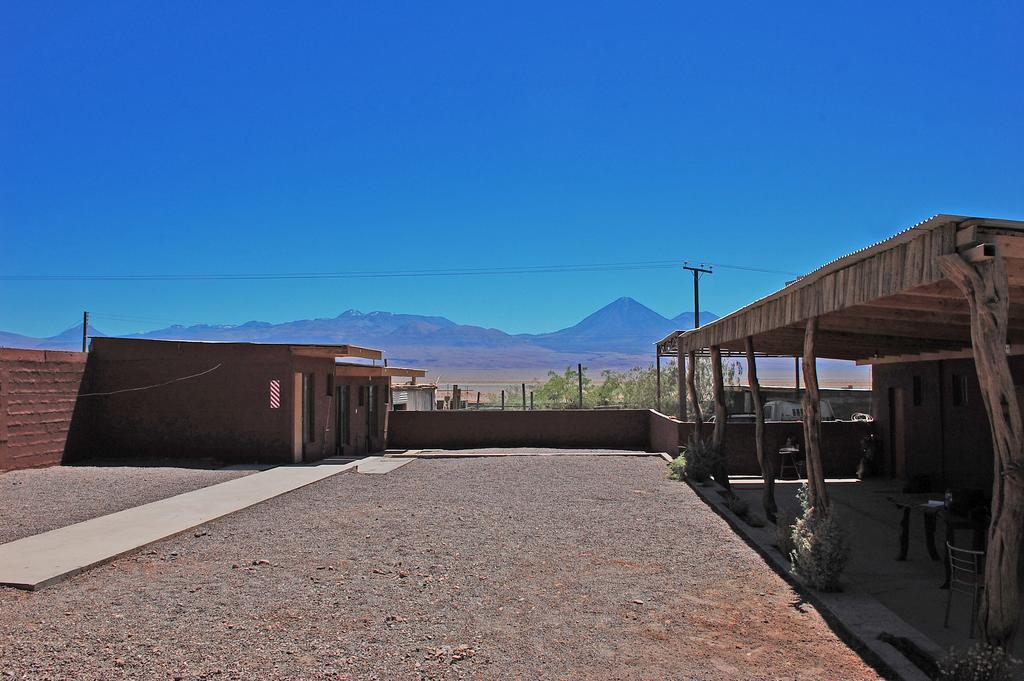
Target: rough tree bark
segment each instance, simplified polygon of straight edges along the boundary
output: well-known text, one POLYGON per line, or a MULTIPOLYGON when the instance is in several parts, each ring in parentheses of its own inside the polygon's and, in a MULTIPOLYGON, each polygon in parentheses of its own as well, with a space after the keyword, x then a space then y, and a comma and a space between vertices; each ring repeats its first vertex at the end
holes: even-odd
POLYGON ((697 438, 701 439, 703 435, 703 416, 697 393, 696 384, 696 352, 690 351, 687 355, 686 380, 686 386, 690 404, 692 405, 694 417, 694 433, 697 438))
POLYGON ((777 506, 774 494, 774 468, 772 460, 765 451, 765 425, 764 404, 757 373, 756 358, 754 352, 753 338, 747 337, 745 341, 745 347, 747 363, 748 383, 751 393, 755 416, 755 441, 756 453, 763 479, 762 503, 767 517, 772 523, 776 523, 777 513, 777 506))
POLYGON ((727 416, 727 412, 724 394, 724 381, 720 346, 711 346, 710 351, 710 360, 712 373, 715 415, 715 424, 712 436, 712 445, 721 456, 721 462, 714 476, 717 482, 723 486, 727 491, 732 492, 728 477, 728 468, 723 447, 727 416))
POLYGON ((820 438, 820 398, 817 378, 815 345, 818 326, 817 316, 807 320, 802 361, 802 370, 805 386, 803 399, 805 447, 805 457, 807 472, 809 501, 816 511, 827 512, 829 503, 823 470, 821 454, 820 438))
POLYGON ((1009 296, 1005 263, 1000 255, 975 264, 968 263, 960 255, 947 255, 940 258, 940 266, 945 274, 964 294, 970 309, 973 353, 982 396, 990 423, 994 453, 994 473, 991 523, 989 527, 983 593, 979 617, 985 641, 1009 650, 1015 637, 1020 611, 1018 574, 1024 518, 1024 426, 1006 354, 1009 296))

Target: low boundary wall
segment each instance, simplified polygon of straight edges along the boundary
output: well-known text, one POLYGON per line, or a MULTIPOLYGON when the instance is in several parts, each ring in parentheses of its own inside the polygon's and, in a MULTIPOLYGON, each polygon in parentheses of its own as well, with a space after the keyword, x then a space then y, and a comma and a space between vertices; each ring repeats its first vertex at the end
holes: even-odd
POLYGON ((61 464, 64 455, 86 366, 87 353, 0 348, 0 472, 61 464))
POLYGON ((650 444, 650 412, 646 410, 559 410, 515 411, 394 411, 389 414, 388 433, 388 447, 403 449, 455 449, 513 447, 589 448, 647 450, 650 444))
MULTIPOLYGON (((682 422, 652 410, 466 411, 398 411, 389 413, 388 447, 400 449, 449 449, 535 447, 594 449, 628 449, 667 453, 674 456, 690 437, 694 428, 693 422, 682 422)), ((822 446, 825 474, 830 477, 853 477, 861 457, 860 440, 875 430, 872 422, 822 422, 822 446)), ((724 444, 730 475, 761 475, 754 443, 756 425, 752 423, 727 423, 724 444)), ((779 450, 790 434, 803 446, 803 427, 801 422, 770 422, 765 425, 766 452, 772 457, 776 470, 780 467, 779 450)), ((710 438, 715 424, 704 424, 704 438, 710 438)))

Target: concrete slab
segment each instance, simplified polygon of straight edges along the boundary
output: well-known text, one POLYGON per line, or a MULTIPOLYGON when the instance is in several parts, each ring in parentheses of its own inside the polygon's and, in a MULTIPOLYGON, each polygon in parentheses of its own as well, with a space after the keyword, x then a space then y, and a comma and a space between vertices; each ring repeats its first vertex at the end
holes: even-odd
MULTIPOLYGON (((838 593, 819 592, 806 586, 792 574, 789 560, 776 549, 776 528, 770 522, 759 528, 751 527, 725 506, 720 487, 709 483, 709 486, 690 485, 695 492, 728 521, 735 531, 749 541, 769 564, 783 577, 802 586, 804 596, 828 620, 841 626, 863 652, 867 651, 891 673, 886 678, 896 678, 905 681, 928 681, 929 677, 900 652, 879 637, 883 633, 907 639, 933 658, 940 659, 945 651, 929 637, 887 607, 858 585, 844 579, 843 591, 838 593)), ((759 510, 760 499, 749 502, 751 507, 759 510)), ((790 482, 795 489, 800 481, 778 481, 784 485, 790 482)))
POLYGON ((415 458, 405 457, 392 457, 372 456, 365 458, 358 462, 357 472, 361 474, 385 474, 412 462, 415 458))
POLYGON ((61 580, 152 543, 355 467, 359 462, 338 465, 332 464, 289 466, 279 467, 26 538, 0 545, 0 585, 34 590, 61 580))

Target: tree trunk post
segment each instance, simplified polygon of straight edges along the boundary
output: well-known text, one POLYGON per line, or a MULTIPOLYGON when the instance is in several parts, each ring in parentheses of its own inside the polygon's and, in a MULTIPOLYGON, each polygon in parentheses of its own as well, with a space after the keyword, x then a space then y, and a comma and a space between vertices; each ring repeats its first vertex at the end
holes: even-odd
POLYGON ((774 494, 774 463, 765 451, 765 425, 764 404, 757 373, 757 368, 752 336, 745 339, 745 350, 747 362, 748 383, 751 393, 755 417, 755 440, 756 452, 762 475, 763 483, 762 503, 767 518, 775 524, 777 516, 777 506, 774 494))
POLYGON ((802 370, 805 387, 803 399, 805 447, 805 456, 807 472, 809 501, 816 511, 827 512, 829 503, 822 463, 820 428, 821 424, 820 401, 816 367, 816 352, 815 347, 818 325, 817 316, 807 320, 802 360, 802 370))
POLYGON ((987 643, 1010 650, 1017 630, 1020 609, 1019 598, 1018 568, 1024 524, 1024 430, 1015 388, 1006 355, 1009 295, 1007 274, 1002 256, 998 255, 974 264, 968 263, 959 255, 942 256, 939 263, 943 272, 964 294, 970 308, 972 348, 982 396, 990 424, 994 453, 994 468, 992 512, 985 565, 984 587, 979 615, 982 633, 987 643))
POLYGON ((662 400, 661 377, 661 356, 660 347, 657 347, 656 352, 656 409, 660 414, 662 411, 662 400))
POLYGON ((701 439, 703 435, 703 416, 696 390, 696 352, 690 351, 687 355, 686 380, 686 388, 690 403, 692 404, 694 416, 694 433, 697 438, 701 439))
POLYGON ((728 475, 728 468, 725 458, 725 454, 723 446, 727 417, 727 412, 724 394, 724 384, 720 346, 710 346, 710 357, 712 373, 715 413, 715 424, 712 436, 712 445, 721 456, 721 463, 718 470, 715 474, 716 481, 724 487, 727 491, 731 491, 728 475))

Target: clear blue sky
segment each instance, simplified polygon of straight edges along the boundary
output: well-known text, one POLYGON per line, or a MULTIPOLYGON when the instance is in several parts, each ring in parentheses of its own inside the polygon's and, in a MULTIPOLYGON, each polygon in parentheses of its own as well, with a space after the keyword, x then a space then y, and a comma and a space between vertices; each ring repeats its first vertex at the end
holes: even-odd
MULTIPOLYGON (((692 259, 803 272, 941 211, 1024 219, 1024 11, 1020 2, 750 3, 474 3, 131 3, 8 2, 0 10, 0 267, 7 274, 189 274, 456 268, 692 259)), ((348 308, 424 313, 516 332, 561 328, 618 296, 631 296, 669 316, 692 307, 689 278, 671 269, 619 272, 376 280, 203 282, 0 282, 0 329, 47 336, 75 323, 83 310, 172 321, 233 323, 333 316, 348 308)), ((787 277, 722 270, 702 284, 704 307, 723 314, 782 284, 787 277)), ((163 326, 160 322, 122 322, 97 316, 95 325, 110 334, 163 326)))

